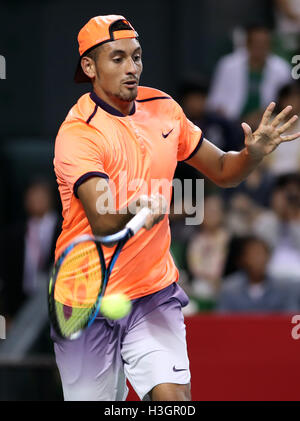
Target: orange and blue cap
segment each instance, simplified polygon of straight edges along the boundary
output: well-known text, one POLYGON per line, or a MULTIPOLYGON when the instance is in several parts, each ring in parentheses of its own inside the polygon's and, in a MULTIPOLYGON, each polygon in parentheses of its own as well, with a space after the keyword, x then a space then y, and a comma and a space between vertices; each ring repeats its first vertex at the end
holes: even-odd
POLYGON ((74 78, 75 82, 79 83, 90 82, 90 80, 83 71, 81 65, 81 58, 93 49, 105 43, 121 39, 132 38, 138 38, 138 35, 131 24, 122 15, 108 15, 104 16, 97 16, 90 19, 84 27, 80 31, 78 35, 79 52, 80 56, 74 78))

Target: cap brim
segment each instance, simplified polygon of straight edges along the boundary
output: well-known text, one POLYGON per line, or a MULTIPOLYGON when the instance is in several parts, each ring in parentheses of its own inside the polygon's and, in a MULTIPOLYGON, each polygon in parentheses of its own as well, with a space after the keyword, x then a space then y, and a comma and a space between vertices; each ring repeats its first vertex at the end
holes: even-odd
POLYGON ((74 77, 74 81, 77 83, 90 83, 91 81, 89 77, 83 72, 81 65, 81 58, 83 57, 80 57, 77 66, 76 71, 74 77))

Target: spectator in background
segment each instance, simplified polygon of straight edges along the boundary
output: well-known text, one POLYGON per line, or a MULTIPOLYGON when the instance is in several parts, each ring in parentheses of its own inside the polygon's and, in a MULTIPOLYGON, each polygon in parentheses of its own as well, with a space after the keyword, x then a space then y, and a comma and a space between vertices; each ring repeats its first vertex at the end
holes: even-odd
POLYGON ((3 297, 4 315, 11 319, 20 308, 26 299, 36 292, 38 285, 38 280, 42 273, 47 276, 54 259, 54 249, 57 238, 61 228, 61 222, 57 214, 53 209, 53 195, 50 187, 48 183, 44 181, 35 181, 26 189, 24 197, 24 205, 27 216, 25 221, 17 222, 7 228, 3 235, 3 239, 1 243, 1 249, 0 276, 3 280, 3 297))
POLYGON ((284 57, 289 61, 299 48, 300 44, 300 4, 299 0, 273 0, 275 5, 276 29, 276 35, 277 47, 278 53, 284 57))
POLYGON ((271 276, 267 275, 267 267, 270 257, 270 248, 266 242, 254 236, 249 236, 244 238, 241 244, 237 261, 237 266, 239 269, 224 280, 219 295, 217 303, 217 310, 225 312, 291 312, 299 309, 297 300, 289 284, 282 281, 279 285, 271 276))
POLYGON ((246 48, 240 48, 234 52, 221 58, 217 66, 214 76, 208 102, 210 109, 218 112, 228 118, 245 121, 252 127, 256 129, 261 117, 261 110, 265 108, 270 102, 276 100, 278 91, 283 85, 291 81, 291 70, 289 65, 284 59, 271 53, 271 35, 270 31, 267 27, 259 26, 252 26, 246 29, 246 48))
POLYGON ((300 282, 300 173, 292 173, 279 176, 274 187, 271 199, 271 209, 264 212, 256 219, 253 225, 253 232, 265 240, 273 250, 272 258, 269 263, 268 272, 272 277, 279 279, 286 278, 300 282))
MULTIPOLYGON (((169 219, 171 234, 171 240, 170 251, 174 261, 179 271, 179 284, 184 290, 189 297, 192 292, 186 258, 186 249, 191 237, 195 234, 197 227, 196 225, 190 225, 186 224, 186 218, 191 217, 193 211, 186 212, 188 207, 186 201, 182 200, 181 205, 182 211, 176 214, 175 210, 177 205, 174 204, 174 197, 173 195, 170 210, 169 219)), ((184 314, 186 314, 186 309, 185 307, 184 314)), ((189 307, 188 312, 189 314, 190 309, 189 307)))
POLYGON ((228 209, 227 225, 232 235, 241 236, 251 234, 253 229, 253 224, 257 217, 269 207, 271 194, 275 179, 274 175, 269 170, 264 160, 248 177, 245 181, 235 188, 226 189, 221 192, 228 209))
POLYGON ((250 234, 252 230, 253 223, 262 210, 259 205, 254 201, 252 197, 245 192, 239 192, 231 194, 230 199, 226 202, 228 208, 227 227, 231 234, 235 236, 242 236, 250 234))
MULTIPOLYGON (((271 154, 267 156, 264 162, 267 165, 270 172, 275 175, 284 174, 290 172, 300 172, 300 141, 288 142, 282 144, 271 154)), ((300 85, 297 81, 282 87, 279 92, 277 108, 275 111, 276 114, 283 110, 287 105, 292 105, 295 114, 300 115, 300 85)), ((293 128, 295 130, 300 132, 300 122, 298 119, 293 128)))
POLYGON ((204 218, 203 223, 199 226, 198 231, 190 240, 187 246, 187 266, 192 279, 192 286, 191 293, 195 299, 214 299, 218 290, 223 272, 227 251, 227 247, 230 236, 228 231, 225 226, 226 221, 223 202, 220 196, 212 195, 205 199, 204 206, 204 218))
POLYGON ((247 179, 234 189, 230 188, 222 192, 222 195, 231 211, 238 214, 241 212, 249 215, 250 219, 248 219, 250 228, 254 219, 262 211, 270 205, 270 199, 275 177, 269 170, 265 162, 261 162, 261 164, 249 175, 247 179))
POLYGON ((242 129, 240 126, 215 112, 207 110, 207 100, 209 88, 208 83, 202 80, 194 81, 190 80, 182 84, 179 90, 179 101, 187 117, 195 124, 201 128, 207 139, 211 139, 215 145, 226 152, 233 150, 237 151, 242 149, 244 146, 244 134, 242 129))
MULTIPOLYGON (((198 78, 193 78, 182 83, 178 91, 179 92, 178 101, 186 115, 193 123, 200 127, 206 138, 210 140, 218 147, 226 152, 233 150, 240 151, 244 146, 244 134, 242 129, 239 125, 212 111, 207 110, 208 83, 204 79, 198 78)), ((192 167, 184 163, 179 162, 174 177, 181 180, 188 179, 195 179, 199 178, 199 172, 192 167)), ((217 187, 207 179, 205 179, 206 189, 206 193, 214 193, 220 191, 217 187)), ((195 192, 193 189, 193 199, 195 196, 195 192)))
MULTIPOLYGON (((239 235, 249 234, 252 230, 252 226, 255 218, 270 205, 270 198, 272 194, 272 190, 277 176, 291 172, 300 172, 300 141, 295 142, 287 142, 280 145, 272 154, 268 155, 262 163, 250 174, 246 180, 234 189, 226 189, 221 192, 230 210, 228 223, 230 228, 234 234, 239 235)), ((296 115, 300 113, 300 86, 298 81, 284 86, 279 91, 277 108, 274 113, 278 113, 284 109, 287 105, 292 105, 296 115)), ((294 126, 295 130, 300 131, 300 123, 298 119, 294 126)))

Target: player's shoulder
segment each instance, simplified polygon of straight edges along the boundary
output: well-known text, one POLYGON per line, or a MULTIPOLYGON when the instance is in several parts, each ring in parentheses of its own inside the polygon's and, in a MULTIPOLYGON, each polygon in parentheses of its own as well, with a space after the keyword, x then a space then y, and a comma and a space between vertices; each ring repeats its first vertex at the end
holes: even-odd
POLYGON ((147 107, 151 107, 160 108, 160 112, 163 109, 167 112, 173 111, 173 113, 178 113, 181 109, 179 105, 172 97, 172 96, 158 89, 150 87, 139 86, 138 91, 138 95, 136 99, 136 102, 147 107))
POLYGON ((61 125, 58 132, 57 139, 63 134, 68 135, 76 134, 77 136, 81 133, 85 133, 92 130, 88 123, 89 121, 95 113, 97 107, 90 97, 89 93, 88 93, 81 96, 78 100, 76 104, 72 106, 67 115, 65 119, 61 125))
POLYGON ((76 124, 80 121, 84 123, 88 122, 88 121, 91 116, 95 111, 96 105, 92 100, 89 93, 86 93, 79 98, 77 102, 70 110, 65 120, 66 123, 70 123, 72 122, 76 124))
POLYGON ((150 87, 143 86, 139 86, 138 89, 138 95, 136 100, 139 102, 143 101, 147 101, 163 99, 167 99, 172 100, 172 97, 166 93, 158 89, 150 87))

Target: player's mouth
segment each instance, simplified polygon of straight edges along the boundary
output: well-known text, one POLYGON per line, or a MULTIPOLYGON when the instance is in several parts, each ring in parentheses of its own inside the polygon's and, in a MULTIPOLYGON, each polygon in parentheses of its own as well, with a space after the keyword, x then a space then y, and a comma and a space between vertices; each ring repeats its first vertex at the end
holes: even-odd
POLYGON ((138 82, 135 80, 129 80, 131 81, 127 81, 123 83, 126 87, 131 88, 137 87, 138 86, 138 82))

